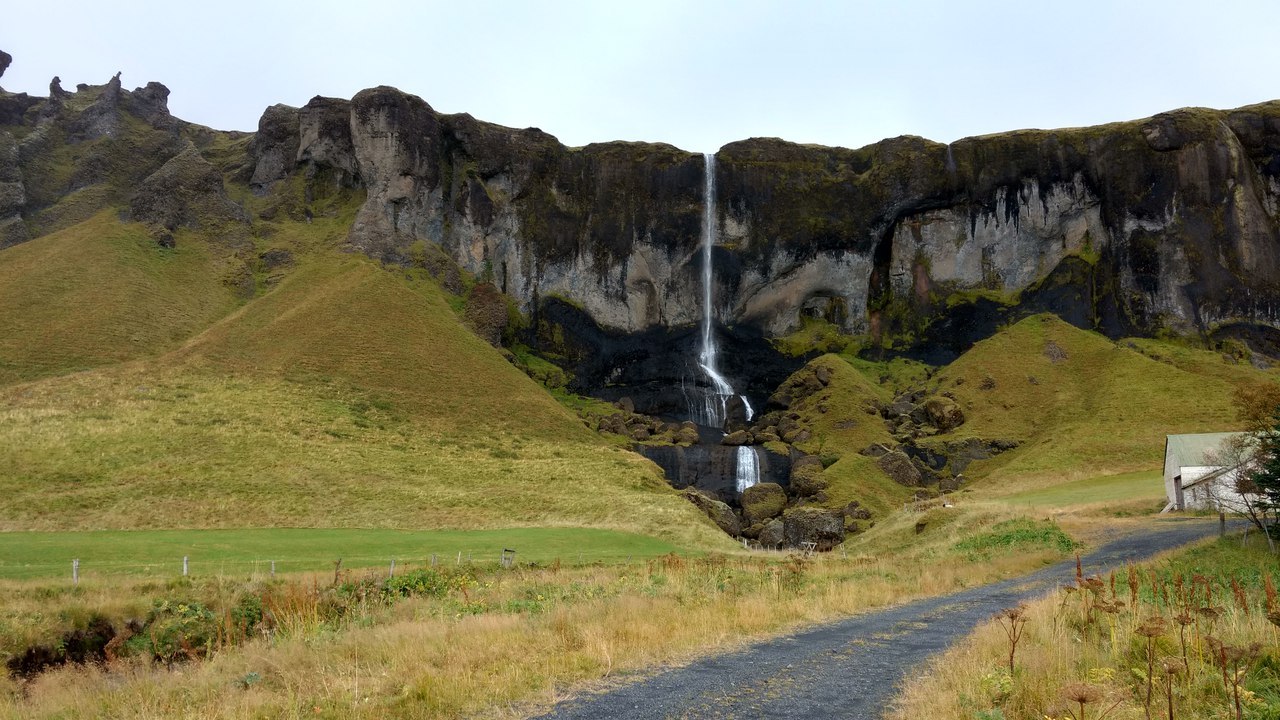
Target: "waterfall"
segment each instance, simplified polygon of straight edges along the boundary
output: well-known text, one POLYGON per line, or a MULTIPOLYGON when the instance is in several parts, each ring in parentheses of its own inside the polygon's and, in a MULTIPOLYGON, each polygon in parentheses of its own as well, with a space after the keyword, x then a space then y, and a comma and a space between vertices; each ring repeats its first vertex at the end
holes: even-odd
MULTIPOLYGON (((702 258, 702 302, 703 308, 698 364, 709 383, 709 388, 699 388, 689 402, 689 413, 694 422, 707 427, 723 429, 726 421, 728 399, 736 394, 733 388, 718 370, 718 349, 713 329, 712 284, 712 249, 716 236, 716 205, 715 154, 706 154, 704 176, 704 203, 701 234, 702 258)), ((739 396, 745 407, 747 421, 751 420, 754 413, 745 396, 739 396)))
POLYGON ((735 476, 737 492, 741 493, 750 487, 757 484, 760 476, 759 459, 755 448, 750 446, 739 446, 737 452, 737 460, 735 476))

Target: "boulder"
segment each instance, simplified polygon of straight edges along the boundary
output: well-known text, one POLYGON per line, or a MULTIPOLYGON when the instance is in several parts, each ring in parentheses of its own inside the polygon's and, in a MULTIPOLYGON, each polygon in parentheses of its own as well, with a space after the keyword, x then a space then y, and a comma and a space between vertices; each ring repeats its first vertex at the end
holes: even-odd
POLYGON ((756 444, 763 444, 773 442, 781 442, 781 438, 770 429, 766 429, 763 431, 752 434, 756 444))
POLYGON ((918 487, 921 480, 920 473, 913 463, 910 457, 900 450, 894 450, 880 457, 877 463, 880 468, 886 475, 899 484, 909 487, 918 487))
POLYGON ((722 439, 721 444, 731 446, 739 446, 751 444, 752 439, 751 434, 744 430, 738 430, 728 434, 722 439))
POLYGON ((823 468, 822 459, 817 455, 811 455, 800 453, 797 451, 793 451, 791 468, 793 473, 799 468, 810 466, 816 466, 819 471, 823 468))
POLYGON ((798 467, 793 466, 790 478, 790 488, 793 494, 799 497, 809 497, 814 496, 826 490, 829 486, 829 480, 823 475, 821 463, 814 465, 810 464, 798 467))
POLYGON ((829 367, 820 365, 815 368, 814 373, 816 379, 824 386, 829 385, 832 375, 829 367))
POLYGON ((874 443, 860 451, 860 454, 866 456, 876 458, 882 457, 892 451, 892 448, 880 443, 874 443))
POLYGON ((930 397, 925 403, 924 407, 928 422, 941 431, 946 432, 954 429, 965 423, 965 416, 960 406, 955 400, 940 396, 930 397))
POLYGON ((810 430, 803 428, 795 428, 785 433, 782 438, 784 442, 791 444, 807 442, 812 436, 810 430))
POLYGON ((698 444, 700 440, 697 430, 682 426, 675 433, 674 441, 680 445, 689 446, 698 444))
POLYGON ((844 541, 845 531, 842 513, 815 507, 799 507, 786 511, 783 516, 783 543, 790 547, 799 547, 801 543, 810 542, 816 543, 816 549, 822 551, 829 550, 844 541))
POLYGON ((759 542, 762 547, 771 548, 775 548, 782 545, 784 541, 784 521, 778 517, 764 524, 757 537, 759 542))
POLYGON ((742 511, 746 522, 752 524, 761 523, 780 515, 786 506, 787 498, 785 490, 778 484, 765 482, 749 487, 743 493, 741 499, 742 511))
POLYGON ((0 50, 0 77, 2 77, 5 71, 12 61, 12 56, 8 53, 0 50))
POLYGON ((741 534, 741 522, 738 517, 728 505, 718 500, 713 499, 694 488, 687 488, 680 493, 701 510, 721 529, 729 535, 737 537, 741 534))
POLYGON ((635 406, 633 401, 629 396, 624 396, 615 402, 614 406, 626 413, 635 413, 635 406))

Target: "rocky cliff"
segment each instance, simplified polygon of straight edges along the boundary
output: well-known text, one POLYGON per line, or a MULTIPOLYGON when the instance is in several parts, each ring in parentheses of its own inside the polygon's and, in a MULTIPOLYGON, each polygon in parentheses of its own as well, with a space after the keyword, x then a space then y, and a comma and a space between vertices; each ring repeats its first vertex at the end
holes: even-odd
MULTIPOLYGON (((1227 111, 1184 109, 1143 120, 1090 128, 1014 132, 941 144, 904 136, 855 150, 798 145, 773 138, 730 143, 717 153, 718 231, 713 261, 717 320, 724 330, 756 337, 786 335, 812 315, 879 344, 952 355, 1016 314, 1050 309, 1078 325, 1117 335, 1158 331, 1212 333, 1242 325, 1267 337, 1277 320, 1280 225, 1280 102, 1227 111)), ((687 347, 687 332, 700 317, 699 217, 704 158, 664 145, 616 142, 569 149, 538 129, 515 130, 435 111, 418 98, 384 86, 362 92, 349 102, 318 97, 300 110, 276 106, 263 116, 251 164, 259 192, 297 171, 367 187, 368 198, 349 236, 352 247, 389 261, 409 262, 418 242, 442 246, 459 265, 496 284, 536 315, 544 308, 570 337, 559 350, 608 366, 595 382, 616 385, 618 338, 646 336, 645 346, 687 347)), ((729 372, 751 377, 741 362, 729 372)))
MULTIPOLYGON (((1273 350, 1280 286, 1280 101, 1228 111, 1183 109, 1143 120, 1090 128, 1013 132, 941 144, 914 137, 893 138, 859 149, 806 146, 768 138, 728 144, 717 153, 718 228, 713 256, 715 320, 735 352, 726 353, 726 373, 762 398, 795 366, 760 340, 788 334, 813 316, 873 345, 945 358, 1022 313, 1050 310, 1077 325, 1116 335, 1161 331, 1242 334, 1273 350)), ((360 187, 367 197, 349 233, 349 247, 390 263, 411 264, 438 252, 515 299, 534 320, 529 339, 576 368, 584 384, 606 395, 644 384, 673 404, 701 312, 699 233, 703 198, 704 157, 666 145, 617 142, 569 148, 537 128, 518 130, 434 111, 423 99, 383 86, 347 99, 315 98, 303 108, 269 107, 251 140, 182 123, 166 112, 167 89, 157 83, 127 93, 118 79, 66 93, 54 78, 48 99, 0 93, 0 245, 23 241, 107 204, 133 208, 160 225, 199 222, 199 208, 215 208, 220 223, 244 223, 211 172, 265 195, 298 180, 310 194, 360 187), (196 192, 177 207, 157 207, 155 191, 166 183, 196 192)))

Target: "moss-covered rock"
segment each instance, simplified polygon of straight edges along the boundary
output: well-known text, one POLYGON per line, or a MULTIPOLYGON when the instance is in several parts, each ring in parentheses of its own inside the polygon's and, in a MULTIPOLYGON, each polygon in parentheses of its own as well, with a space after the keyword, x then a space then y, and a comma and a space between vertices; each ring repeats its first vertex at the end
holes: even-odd
POLYGON ((921 474, 910 457, 900 450, 894 450, 883 455, 877 460, 877 464, 884 473, 898 484, 909 487, 918 487, 921 482, 921 474))
POLYGON ((843 516, 841 512, 812 507, 798 507, 786 511, 783 516, 783 543, 790 547, 799 547, 802 543, 814 542, 818 551, 829 550, 844 541, 845 532, 843 516))
POLYGON ((766 548, 776 548, 781 546, 784 541, 784 532, 785 526, 782 518, 776 518, 765 523, 758 533, 757 538, 760 545, 766 548))
POLYGON ((929 423, 943 432, 951 431, 964 423, 965 417, 961 406, 953 399, 942 396, 932 396, 925 401, 923 407, 929 423))
POLYGON ((741 534, 741 521, 735 512, 725 503, 710 497, 695 488, 686 488, 680 494, 701 510, 722 530, 728 535, 736 537, 741 534))
POLYGON ((775 483, 760 483, 745 489, 740 500, 745 521, 750 524, 762 523, 780 515, 786 506, 787 502, 786 491, 779 485, 775 483))

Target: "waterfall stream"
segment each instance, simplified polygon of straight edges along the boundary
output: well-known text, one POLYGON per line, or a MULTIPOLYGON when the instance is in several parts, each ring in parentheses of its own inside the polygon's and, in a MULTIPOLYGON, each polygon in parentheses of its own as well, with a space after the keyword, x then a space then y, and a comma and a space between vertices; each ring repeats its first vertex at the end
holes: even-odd
MULTIPOLYGON (((718 348, 713 326, 712 283, 712 250, 716 237, 716 194, 714 154, 705 154, 704 203, 701 233, 702 257, 702 301, 703 308, 698 365, 708 381, 708 387, 698 387, 689 399, 689 414, 696 424, 724 431, 727 422, 729 399, 738 394, 718 369, 718 348)), ((736 473, 736 487, 739 492, 759 482, 759 459, 755 449, 749 446, 740 446, 737 452, 736 473)), ((737 395, 744 407, 747 422, 752 419, 754 412, 745 395, 737 395)))
POLYGON ((735 484, 738 494, 759 482, 760 474, 760 466, 758 454, 753 446, 738 446, 735 479, 735 484))

